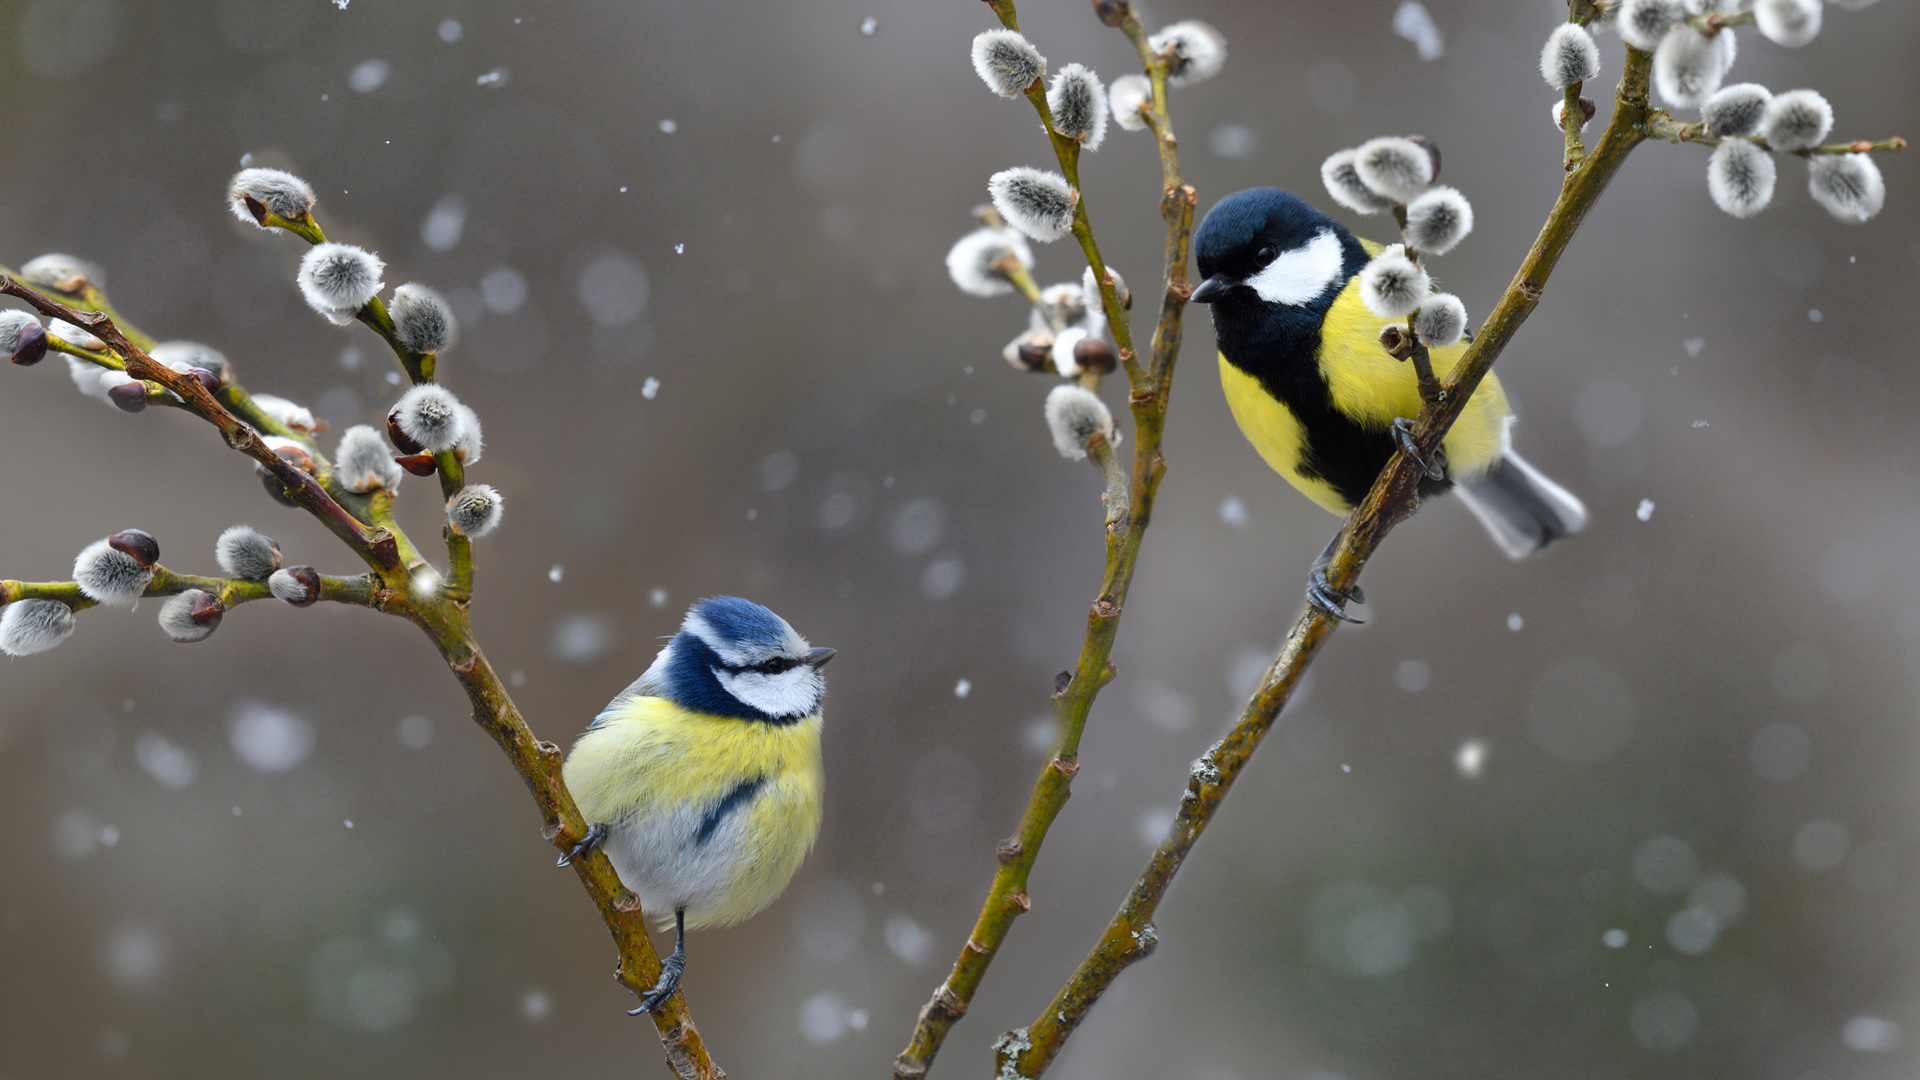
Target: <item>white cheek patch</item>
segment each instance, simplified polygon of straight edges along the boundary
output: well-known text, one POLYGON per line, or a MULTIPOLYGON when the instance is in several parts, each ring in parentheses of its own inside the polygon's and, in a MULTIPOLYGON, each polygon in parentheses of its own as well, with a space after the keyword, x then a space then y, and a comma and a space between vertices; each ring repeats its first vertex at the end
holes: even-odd
POLYGON ((1245 281, 1266 302, 1301 305, 1317 300, 1339 276, 1344 262, 1340 243, 1332 231, 1324 229, 1304 246, 1281 254, 1258 273, 1245 281))
POLYGON ((804 665, 771 675, 756 671, 731 672, 721 668, 712 669, 721 686, 736 699, 776 719, 791 719, 810 715, 818 709, 823 687, 823 678, 815 667, 804 665))

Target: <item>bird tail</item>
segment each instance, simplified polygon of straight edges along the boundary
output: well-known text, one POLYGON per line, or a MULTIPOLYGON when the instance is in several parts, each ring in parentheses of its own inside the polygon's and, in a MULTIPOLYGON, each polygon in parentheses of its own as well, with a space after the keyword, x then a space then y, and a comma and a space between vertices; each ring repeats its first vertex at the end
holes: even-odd
POLYGON ((1520 559, 1565 536, 1581 532, 1589 517, 1583 502, 1514 453, 1509 444, 1497 464, 1483 476, 1456 484, 1454 489, 1501 550, 1511 559, 1520 559))

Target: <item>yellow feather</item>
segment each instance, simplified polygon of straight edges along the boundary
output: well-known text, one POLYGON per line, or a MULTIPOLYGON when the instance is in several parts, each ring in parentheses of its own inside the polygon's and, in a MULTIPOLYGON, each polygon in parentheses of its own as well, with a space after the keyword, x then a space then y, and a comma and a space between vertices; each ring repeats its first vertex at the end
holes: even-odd
MULTIPOLYGON (((1383 431, 1398 417, 1416 418, 1423 406, 1412 364, 1393 359, 1379 344, 1379 331, 1386 321, 1368 311, 1360 298, 1357 277, 1349 281, 1335 299, 1322 325, 1318 364, 1327 381, 1335 409, 1364 427, 1383 431)), ((1306 432, 1284 403, 1271 396, 1254 377, 1236 368, 1221 354, 1219 362, 1224 393, 1241 430, 1271 467, 1321 507, 1342 516, 1352 508, 1333 486, 1299 471, 1306 432)), ((1500 459, 1510 408, 1497 379, 1489 372, 1443 441, 1452 478, 1459 480, 1482 475, 1500 459)), ((1456 367, 1467 347, 1464 342, 1430 351, 1435 374, 1445 377, 1456 367)), ((1378 252, 1380 245, 1362 241, 1370 255, 1378 252)))
POLYGON ((720 903, 687 909, 688 927, 727 925, 751 916, 778 897, 816 840, 821 822, 824 779, 820 747, 822 719, 819 713, 786 726, 692 713, 663 698, 635 696, 614 706, 600 723, 583 734, 564 763, 563 776, 588 822, 639 821, 694 805, 712 804, 744 781, 764 777, 764 785, 740 812, 747 815, 746 845, 720 903))

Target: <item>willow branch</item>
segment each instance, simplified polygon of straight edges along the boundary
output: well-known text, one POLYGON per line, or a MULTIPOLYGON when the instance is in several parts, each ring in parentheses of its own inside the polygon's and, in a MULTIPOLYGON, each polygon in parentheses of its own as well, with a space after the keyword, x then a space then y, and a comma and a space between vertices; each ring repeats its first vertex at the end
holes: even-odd
POLYGON ((1878 152, 1898 152, 1907 148, 1907 140, 1899 135, 1875 141, 1862 139, 1843 143, 1831 143, 1793 151, 1776 151, 1763 136, 1716 136, 1709 133, 1704 123, 1679 121, 1664 110, 1652 109, 1647 119, 1646 128, 1648 137, 1676 144, 1688 142, 1716 148, 1726 138, 1742 138, 1769 152, 1788 153, 1805 158, 1815 156, 1878 152))
MULTIPOLYGON (((1153 951, 1158 941, 1152 918, 1169 885, 1337 623, 1314 605, 1308 606, 1230 733, 1192 765, 1175 821, 1095 946, 1031 1026, 1006 1033, 995 1047, 1001 1077, 1040 1077, 1100 997, 1124 969, 1153 951)), ((1436 448, 1490 368, 1539 301, 1551 273, 1586 216, 1633 149, 1648 137, 1647 89, 1650 55, 1629 47, 1612 119, 1588 155, 1566 175, 1559 196, 1515 277, 1445 383, 1443 400, 1427 403, 1413 429, 1413 439, 1424 457, 1436 448)), ((1364 501, 1347 517, 1326 572, 1334 590, 1348 590, 1383 539, 1412 509, 1422 468, 1404 453, 1393 456, 1364 501)))
POLYGON ((339 505, 315 479, 269 449, 251 426, 238 419, 192 375, 176 371, 156 361, 141 348, 133 344, 105 312, 83 312, 43 294, 9 276, 0 276, 0 294, 16 296, 50 317, 62 319, 84 328, 107 344, 109 351, 122 362, 128 376, 165 387, 191 412, 217 427, 229 446, 245 454, 274 474, 283 484, 285 497, 309 512, 376 570, 396 568, 397 554, 390 534, 368 528, 339 505))
MULTIPOLYGON (((21 298, 44 314, 82 326, 109 346, 103 358, 121 365, 129 376, 163 387, 186 409, 217 427, 228 445, 245 453, 281 481, 286 498, 313 514, 374 569, 360 578, 321 577, 321 598, 363 605, 410 620, 425 631, 471 699, 476 722, 500 745, 541 808, 544 837, 564 852, 584 836, 586 825, 562 779, 560 748, 535 738, 480 649, 467 624, 472 571, 469 539, 448 532, 452 586, 417 590, 411 573, 425 561, 392 518, 392 493, 381 491, 363 497, 342 491, 337 500, 319 479, 266 448, 255 427, 301 437, 269 419, 238 386, 221 387, 217 398, 195 377, 158 363, 104 311, 84 312, 26 286, 10 274, 0 273, 0 293, 21 298)), ((619 952, 618 980, 636 995, 651 989, 662 971, 638 898, 622 886, 605 854, 597 850, 571 863, 602 916, 619 952)), ((671 1068, 680 1080, 724 1080, 689 1017, 683 994, 677 993, 650 1014, 671 1068)), ((170 595, 198 587, 235 604, 271 595, 263 583, 178 575, 159 567, 146 595, 170 595)), ((61 600, 77 610, 93 605, 72 582, 28 583, 0 580, 0 604, 36 597, 61 600)), ((391 343, 416 383, 432 378, 434 355, 411 353, 399 344, 384 307, 375 298, 359 316, 391 343)), ((437 458, 443 494, 458 490, 465 480, 462 464, 449 452, 437 458)), ((311 217, 290 224, 268 214, 266 224, 283 227, 317 244, 325 237, 311 217)))
MULTIPOLYGON (((1094 271, 1131 387, 1129 404, 1136 425, 1131 475, 1122 474, 1111 446, 1090 448, 1107 481, 1105 526, 1106 556, 1101 590, 1090 611, 1076 666, 1055 678, 1054 710, 1059 741, 1036 782, 1016 832, 998 845, 996 873, 974 927, 949 974, 920 1013, 908 1045, 896 1058, 892 1075, 899 1080, 923 1077, 955 1023, 964 1015, 1015 919, 1031 907, 1027 881, 1049 829, 1070 796, 1072 779, 1079 770, 1078 746, 1093 700, 1114 675, 1111 652, 1165 466, 1161 442, 1185 304, 1191 292, 1186 273, 1196 195, 1182 180, 1166 102, 1164 62, 1144 47, 1145 35, 1129 16, 1128 34, 1138 46, 1156 90, 1153 111, 1165 185, 1161 202, 1167 233, 1162 304, 1147 363, 1142 366, 1132 352, 1130 329, 1092 239, 1083 201, 1076 210, 1075 229, 1094 271)), ((1068 179, 1077 186, 1077 142, 1069 155, 1052 129, 1043 96, 1030 91, 1065 167, 1076 164, 1068 179)), ((1007 27, 1018 29, 1012 0, 994 0, 993 7, 1007 27)))

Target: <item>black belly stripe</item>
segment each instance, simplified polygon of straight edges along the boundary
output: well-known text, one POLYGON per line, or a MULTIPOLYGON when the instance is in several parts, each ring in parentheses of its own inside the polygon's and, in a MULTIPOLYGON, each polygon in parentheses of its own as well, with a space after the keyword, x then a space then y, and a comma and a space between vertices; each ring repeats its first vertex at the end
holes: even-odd
POLYGON ((694 837, 694 845, 698 847, 706 844, 729 815, 752 799, 765 784, 765 777, 756 777, 739 783, 713 804, 704 814, 694 837))

